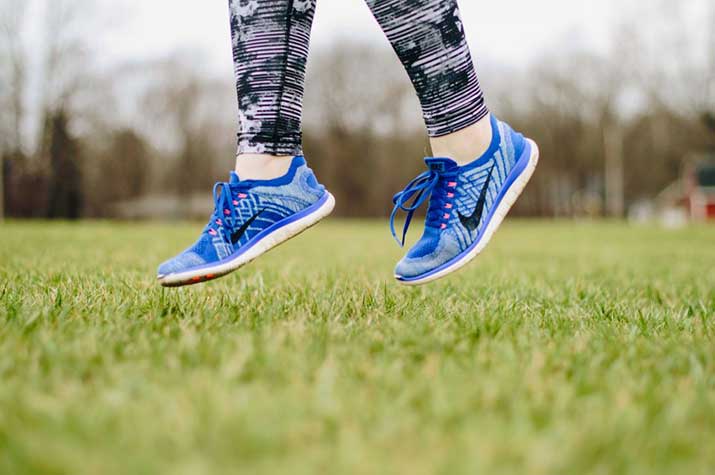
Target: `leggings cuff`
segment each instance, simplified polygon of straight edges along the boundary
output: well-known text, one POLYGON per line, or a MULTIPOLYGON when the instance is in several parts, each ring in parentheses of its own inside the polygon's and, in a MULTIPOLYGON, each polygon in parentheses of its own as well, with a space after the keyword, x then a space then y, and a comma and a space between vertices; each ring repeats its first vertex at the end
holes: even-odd
POLYGON ((278 156, 298 156, 303 155, 302 144, 302 133, 295 133, 276 137, 272 135, 267 136, 260 134, 240 134, 238 137, 238 154, 264 154, 278 156))
POLYGON ((430 137, 439 137, 459 131, 475 124, 480 121, 489 114, 489 110, 484 99, 482 97, 471 106, 443 113, 437 116, 432 116, 426 119, 428 133, 430 137))

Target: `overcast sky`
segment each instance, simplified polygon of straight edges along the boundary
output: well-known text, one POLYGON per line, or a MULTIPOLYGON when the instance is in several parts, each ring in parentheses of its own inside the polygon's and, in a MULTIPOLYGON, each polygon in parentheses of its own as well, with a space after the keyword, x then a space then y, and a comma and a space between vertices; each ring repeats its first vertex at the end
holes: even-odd
MULTIPOLYGON (((547 48, 557 47, 559 41, 578 42, 593 48, 605 48, 610 31, 619 21, 618 12, 623 12, 624 0, 501 0, 497 1, 475 0, 462 0, 461 6, 471 45, 477 58, 509 64, 516 64, 534 57, 547 48)), ((159 56, 184 47, 201 52, 209 69, 223 72, 230 64, 230 51, 227 0, 211 0, 199 2, 195 0, 115 0, 113 9, 117 26, 108 30, 102 41, 103 56, 114 59, 129 59, 148 56, 159 56)), ((340 37, 348 36, 388 45, 363 0, 319 0, 314 28, 314 48, 324 47, 340 37)))

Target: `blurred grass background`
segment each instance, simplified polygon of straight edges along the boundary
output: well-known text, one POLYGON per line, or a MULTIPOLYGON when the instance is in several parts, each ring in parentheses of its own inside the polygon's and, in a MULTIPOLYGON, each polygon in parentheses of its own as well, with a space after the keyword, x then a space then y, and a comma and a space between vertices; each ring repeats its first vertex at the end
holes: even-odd
POLYGON ((710 474, 715 461, 715 357, 712 350, 715 331, 715 230, 708 226, 674 230, 609 222, 509 221, 485 254, 461 273, 428 287, 409 290, 392 281, 392 267, 401 254, 382 222, 333 220, 321 225, 238 272, 208 285, 174 290, 160 289, 154 281, 155 265, 194 238, 200 224, 166 224, 9 222, 0 226, 0 473, 112 474, 129 473, 551 473, 710 474))

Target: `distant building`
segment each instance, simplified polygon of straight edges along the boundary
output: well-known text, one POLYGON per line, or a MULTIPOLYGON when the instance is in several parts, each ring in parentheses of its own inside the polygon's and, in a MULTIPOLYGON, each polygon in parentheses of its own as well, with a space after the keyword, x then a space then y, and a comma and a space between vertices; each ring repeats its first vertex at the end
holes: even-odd
POLYGON ((658 207, 662 210, 678 210, 685 214, 687 218, 693 221, 710 221, 715 222, 715 154, 708 156, 695 156, 684 165, 682 177, 663 191, 658 198, 658 207))
POLYGON ((708 160, 703 160, 687 168, 683 178, 686 203, 691 219, 699 221, 715 221, 715 157, 712 157, 708 160))

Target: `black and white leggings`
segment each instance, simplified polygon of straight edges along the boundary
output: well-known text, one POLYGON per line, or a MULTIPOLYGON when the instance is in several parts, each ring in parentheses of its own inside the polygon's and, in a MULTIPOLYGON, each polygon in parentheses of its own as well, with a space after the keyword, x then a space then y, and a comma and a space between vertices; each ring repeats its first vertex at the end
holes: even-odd
MULTIPOLYGON (((301 120, 305 73, 316 0, 229 0, 234 61, 239 102, 239 153, 262 153, 274 155, 302 155, 301 120)), ((428 131, 431 137, 442 136, 462 129, 481 120, 488 112, 465 37, 457 0, 366 0, 409 75, 420 100, 428 131)))

